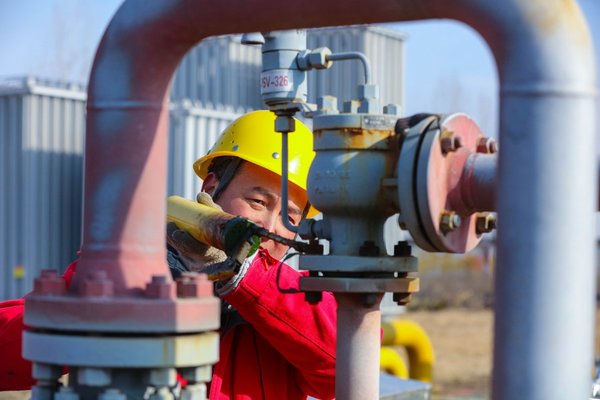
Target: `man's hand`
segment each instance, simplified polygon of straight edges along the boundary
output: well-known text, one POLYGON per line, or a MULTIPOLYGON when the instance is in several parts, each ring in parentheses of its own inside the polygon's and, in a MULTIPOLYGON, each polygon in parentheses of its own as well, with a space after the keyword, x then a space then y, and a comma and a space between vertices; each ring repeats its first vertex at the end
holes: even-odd
MULTIPOLYGON (((182 230, 173 222, 167 223, 167 241, 169 245, 176 249, 179 254, 180 258, 189 270, 197 272, 207 273, 210 280, 217 281, 221 281, 229 279, 237 273, 239 269, 239 263, 234 259, 230 258, 221 250, 201 242, 197 240, 188 233, 182 230)), ((209 194, 202 192, 197 195, 197 202, 221 211, 221 207, 214 203, 209 194)))
POLYGON ((223 251, 198 241, 192 237, 189 233, 179 229, 175 223, 169 222, 167 225, 167 241, 169 245, 176 249, 180 257, 191 271, 201 272, 206 266, 225 261, 227 257, 223 251))

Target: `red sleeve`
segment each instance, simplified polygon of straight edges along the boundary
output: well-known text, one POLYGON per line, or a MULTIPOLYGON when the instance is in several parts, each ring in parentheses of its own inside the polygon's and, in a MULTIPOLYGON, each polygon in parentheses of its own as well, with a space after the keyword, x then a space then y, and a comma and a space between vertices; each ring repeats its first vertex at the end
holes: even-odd
POLYGON ((335 392, 336 310, 337 306, 333 294, 324 292, 322 300, 318 305, 310 305, 305 301, 303 293, 289 293, 297 290, 301 274, 292 268, 271 258, 268 254, 261 252, 255 259, 237 288, 225 298, 261 335, 267 339, 280 354, 296 367, 298 382, 303 389, 312 396, 325 399, 334 398, 335 392))
MULTIPOLYGON (((31 376, 32 367, 31 362, 22 358, 22 333, 25 328, 23 323, 24 307, 24 299, 17 299, 0 302, 0 391, 15 390, 28 390, 36 383, 31 376)), ((69 286, 76 268, 77 262, 70 264, 63 277, 69 286)))
POLYGON ((22 333, 24 329, 23 321, 24 299, 18 299, 16 300, 10 300, 0 303, 0 354, 2 355, 0 363, 0 391, 13 390, 28 390, 35 382, 31 376, 31 363, 21 357, 22 339, 22 333))

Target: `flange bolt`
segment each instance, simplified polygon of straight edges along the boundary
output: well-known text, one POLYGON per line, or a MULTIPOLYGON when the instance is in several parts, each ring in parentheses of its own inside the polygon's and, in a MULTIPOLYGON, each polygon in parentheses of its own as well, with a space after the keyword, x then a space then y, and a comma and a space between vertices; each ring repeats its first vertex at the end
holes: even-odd
POLYGON ((440 139, 440 142, 442 153, 445 154, 456 151, 461 147, 462 147, 462 140, 459 136, 453 135, 449 136, 447 136, 440 139))
POLYGON ((481 137, 478 141, 477 148, 477 153, 491 154, 495 154, 498 150, 496 141, 492 138, 481 137))
POLYGON ((441 214, 440 221, 440 230, 445 234, 449 233, 460 227, 462 221, 460 216, 453 211, 445 211, 441 214))
POLYGON ((476 233, 479 235, 490 232, 496 228, 496 216, 491 213, 482 213, 477 216, 476 222, 476 233))

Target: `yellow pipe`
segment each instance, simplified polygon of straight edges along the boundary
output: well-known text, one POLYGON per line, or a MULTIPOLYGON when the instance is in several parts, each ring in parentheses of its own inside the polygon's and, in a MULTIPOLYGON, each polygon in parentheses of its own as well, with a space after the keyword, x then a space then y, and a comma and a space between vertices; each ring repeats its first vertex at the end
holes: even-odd
POLYGON ((382 346, 401 346, 405 347, 409 361, 409 378, 432 383, 434 359, 434 353, 432 344, 428 336, 422 327, 413 321, 401 320, 382 323, 383 333, 382 346))
POLYGON ((409 375, 408 370, 404 361, 401 357, 395 350, 390 347, 384 347, 386 346, 380 348, 380 369, 386 372, 396 376, 402 379, 408 379, 409 375))

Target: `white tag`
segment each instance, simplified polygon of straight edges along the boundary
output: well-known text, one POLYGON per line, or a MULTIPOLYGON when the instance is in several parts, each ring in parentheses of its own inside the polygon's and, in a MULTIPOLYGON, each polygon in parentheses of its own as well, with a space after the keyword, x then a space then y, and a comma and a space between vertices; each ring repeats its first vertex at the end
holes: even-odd
POLYGON ((276 92, 288 92, 293 90, 293 71, 284 69, 279 69, 275 70, 266 71, 261 73, 261 94, 271 93, 276 92))

